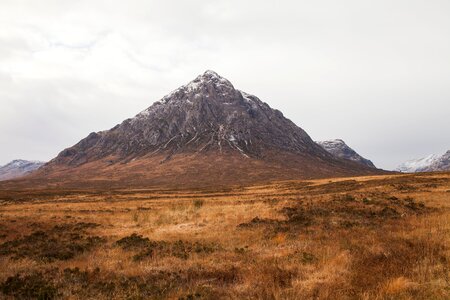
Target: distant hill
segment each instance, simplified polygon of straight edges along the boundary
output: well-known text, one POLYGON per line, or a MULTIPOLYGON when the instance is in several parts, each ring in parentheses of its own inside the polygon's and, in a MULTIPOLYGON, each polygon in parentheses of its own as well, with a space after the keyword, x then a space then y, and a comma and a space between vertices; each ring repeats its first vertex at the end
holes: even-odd
POLYGON ((450 150, 445 153, 446 154, 441 155, 437 155, 433 154, 423 158, 410 160, 403 163, 397 168, 398 171, 410 173, 419 172, 445 171, 450 170, 450 150))
POLYGON ((365 158, 360 155, 346 144, 343 140, 339 139, 335 139, 333 140, 319 141, 315 142, 322 147, 327 151, 333 155, 340 158, 350 160, 371 168, 376 168, 374 164, 369 160, 365 158))
POLYGON ((4 166, 0 167, 0 180, 7 180, 16 178, 24 176, 38 169, 45 164, 45 162, 37 161, 18 160, 14 160, 4 166))

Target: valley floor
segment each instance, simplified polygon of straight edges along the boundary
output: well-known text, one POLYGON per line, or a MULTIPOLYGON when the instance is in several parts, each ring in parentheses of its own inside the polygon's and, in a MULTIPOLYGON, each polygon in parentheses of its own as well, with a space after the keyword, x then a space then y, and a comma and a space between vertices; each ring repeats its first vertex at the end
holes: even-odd
POLYGON ((187 191, 165 190, 74 191, 63 190, 0 191, 0 298, 83 299, 415 299, 450 299, 450 173, 397 175, 282 182, 261 186, 239 187, 221 190, 193 190, 187 191))

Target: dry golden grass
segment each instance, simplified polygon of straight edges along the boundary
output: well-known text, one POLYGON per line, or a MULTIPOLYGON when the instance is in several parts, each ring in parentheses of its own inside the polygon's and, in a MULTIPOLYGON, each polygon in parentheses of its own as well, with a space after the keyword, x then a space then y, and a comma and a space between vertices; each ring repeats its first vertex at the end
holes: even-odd
POLYGON ((450 299, 450 173, 420 175, 395 175, 303 181, 277 182, 269 185, 232 188, 225 190, 172 190, 69 191, 57 190, 27 191, 0 191, 0 298, 131 299, 450 299))

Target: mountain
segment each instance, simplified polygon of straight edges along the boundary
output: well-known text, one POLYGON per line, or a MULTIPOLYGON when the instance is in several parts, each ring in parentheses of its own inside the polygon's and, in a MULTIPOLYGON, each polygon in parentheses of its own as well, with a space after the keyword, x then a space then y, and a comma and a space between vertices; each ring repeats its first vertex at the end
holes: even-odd
POLYGON ((315 142, 320 145, 320 146, 333 155, 340 158, 350 160, 371 168, 376 168, 374 164, 369 160, 361 156, 355 151, 346 144, 343 140, 339 139, 333 139, 335 140, 317 141, 315 142))
POLYGON ((423 158, 408 161, 400 165, 397 169, 399 171, 408 173, 421 172, 444 171, 450 170, 450 150, 445 153, 446 154, 441 155, 437 155, 433 154, 423 158))
POLYGON ((0 181, 7 180, 24 176, 38 169, 46 163, 39 161, 16 160, 14 160, 4 166, 0 167, 0 181))
POLYGON ((256 97, 236 89, 228 80, 211 71, 207 71, 191 82, 177 89, 134 117, 126 120, 109 130, 92 133, 75 145, 63 151, 33 176, 36 181, 40 180, 46 184, 76 186, 90 185, 127 187, 132 186, 202 186, 240 184, 275 180, 370 174, 382 172, 363 165, 334 157, 313 141, 305 131, 283 116, 281 112, 270 107, 256 97))

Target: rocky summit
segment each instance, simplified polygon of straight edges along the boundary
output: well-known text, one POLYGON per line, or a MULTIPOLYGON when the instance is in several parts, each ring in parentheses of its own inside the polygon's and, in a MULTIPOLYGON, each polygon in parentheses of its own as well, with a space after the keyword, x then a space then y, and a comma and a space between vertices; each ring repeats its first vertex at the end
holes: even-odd
POLYGON ((43 168, 38 175, 44 178, 65 181, 114 182, 126 185, 136 183, 147 185, 183 184, 196 185, 254 182, 284 179, 350 175, 373 173, 375 169, 335 157, 314 142, 305 131, 283 116, 281 112, 272 108, 255 96, 236 89, 231 82, 212 71, 207 71, 189 83, 175 90, 132 118, 126 120, 110 130, 92 133, 75 145, 63 151, 43 168))

